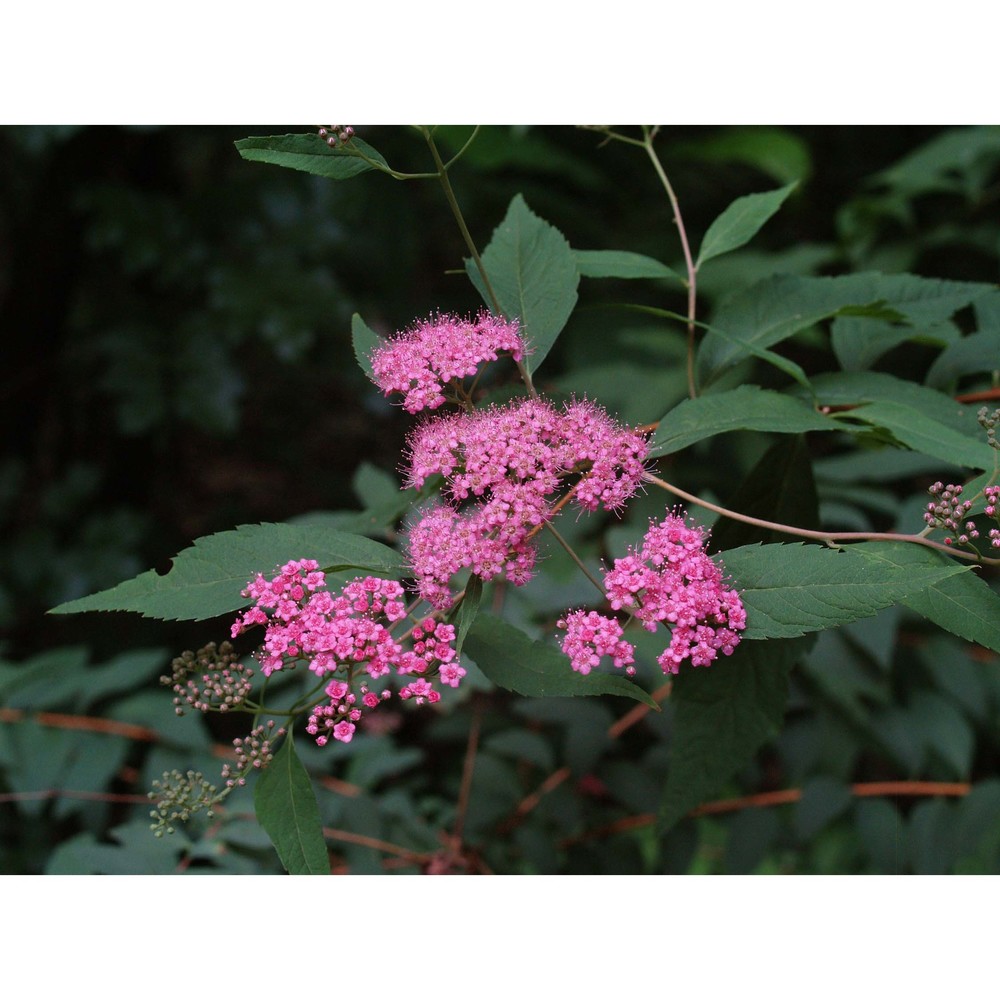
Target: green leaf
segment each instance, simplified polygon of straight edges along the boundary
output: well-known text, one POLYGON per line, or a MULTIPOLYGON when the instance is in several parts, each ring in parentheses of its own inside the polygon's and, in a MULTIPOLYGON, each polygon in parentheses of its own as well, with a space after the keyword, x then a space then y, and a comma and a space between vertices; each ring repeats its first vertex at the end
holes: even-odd
POLYGON ((961 405, 944 393, 880 372, 841 372, 816 376, 811 387, 819 404, 845 410, 837 416, 844 430, 866 433, 871 426, 889 430, 895 442, 951 465, 958 464, 977 469, 993 469, 994 453, 987 444, 976 418, 977 407, 961 405))
POLYGON ((942 388, 950 386, 960 377, 968 374, 989 373, 1000 369, 1000 328, 980 331, 948 345, 934 361, 927 373, 926 380, 927 385, 942 388))
POLYGON ((670 279, 685 283, 685 279, 670 267, 648 256, 628 251, 594 251, 574 250, 573 254, 580 276, 590 278, 649 279, 670 279))
POLYGON ((293 740, 289 733, 270 763, 257 778, 254 794, 256 816, 271 840, 285 869, 291 874, 330 874, 330 864, 324 840, 317 802, 310 778, 295 752, 293 740))
MULTIPOLYGON (((946 630, 964 639, 1000 653, 1000 596, 980 577, 972 572, 949 577, 906 598, 903 602, 909 608, 946 630)), ((936 554, 925 549, 930 557, 936 554)))
POLYGON ((472 575, 466 587, 464 596, 456 614, 456 638, 455 653, 457 658, 461 653, 466 639, 471 628, 477 617, 481 601, 483 588, 482 578, 472 575))
POLYGON ((331 148, 316 134, 287 134, 278 136, 250 137, 235 142, 236 147, 243 159, 286 167, 337 180, 344 180, 375 168, 359 154, 365 156, 388 169, 386 162, 380 154, 357 136, 353 137, 349 144, 331 148))
POLYGON ((292 559, 314 558, 327 573, 353 569, 395 578, 404 574, 402 559, 394 550, 369 539, 318 525, 260 524, 246 525, 198 539, 174 559, 170 572, 161 576, 154 569, 102 592, 59 605, 49 613, 65 614, 92 611, 134 611, 151 618, 200 621, 237 610, 249 603, 240 593, 257 572, 268 574, 276 567, 292 559))
POLYGON ((707 385, 724 370, 750 354, 749 346, 770 347, 815 324, 838 314, 887 316, 895 313, 914 325, 931 326, 945 321, 957 311, 992 291, 994 286, 984 283, 958 282, 925 278, 907 274, 887 275, 872 272, 833 277, 775 276, 740 290, 720 303, 712 318, 712 329, 699 346, 698 361, 701 384, 707 385), (731 340, 727 341, 716 330, 729 334, 731 340))
POLYGON ((946 463, 956 463, 978 470, 993 469, 995 453, 981 436, 972 437, 954 430, 915 408, 891 401, 877 401, 860 405, 844 413, 841 422, 843 429, 851 429, 851 422, 855 421, 891 431, 893 438, 914 451, 937 458, 946 463))
POLYGON ((705 262, 748 243, 762 227, 778 210, 797 185, 797 181, 770 192, 742 196, 733 201, 710 226, 704 237, 695 267, 699 267, 705 262))
POLYGON ((893 563, 892 558, 878 559, 882 553, 894 553, 904 543, 864 542, 843 552, 815 545, 785 544, 743 547, 723 553, 725 569, 739 591, 747 612, 745 639, 786 638, 835 627, 873 615, 879 610, 897 603, 946 578, 968 568, 942 559, 941 564, 926 564, 919 560, 903 569, 893 563))
MULTIPOLYGON (((508 318, 518 318, 531 353, 526 359, 528 370, 533 373, 548 354, 576 304, 579 275, 573 252, 562 233, 533 213, 520 194, 512 199, 506 217, 496 230, 481 258, 502 311, 508 318)), ((466 259, 466 271, 489 308, 494 307, 474 262, 466 259)))
POLYGON ((670 699, 674 712, 674 727, 669 770, 659 817, 662 829, 668 829, 725 783, 782 724, 788 693, 788 672, 808 647, 808 640, 783 640, 763 644, 741 643, 731 657, 721 657, 706 668, 683 668, 674 683, 670 699))
POLYGON ((369 379, 375 381, 374 373, 370 359, 372 351, 386 342, 368 326, 357 312, 352 315, 352 341, 354 352, 357 362, 369 379))
POLYGON ((583 675, 572 670, 568 658, 554 647, 532 639, 516 627, 492 616, 479 614, 466 638, 465 649, 487 677, 500 687, 530 697, 552 697, 609 694, 631 698, 658 709, 656 702, 638 685, 622 676, 599 673, 583 675))
POLYGON ((671 454, 707 437, 734 430, 749 430, 791 433, 813 430, 839 430, 837 422, 817 412, 799 399, 752 385, 745 385, 732 390, 685 400, 660 419, 658 428, 651 442, 650 457, 656 457, 671 454))
POLYGON ((881 357, 893 348, 907 341, 916 341, 937 346, 943 346, 958 339, 961 335, 957 328, 949 322, 941 323, 931 327, 916 327, 870 316, 854 316, 841 313, 833 322, 831 329, 831 344, 842 369, 853 371, 867 370, 881 357))

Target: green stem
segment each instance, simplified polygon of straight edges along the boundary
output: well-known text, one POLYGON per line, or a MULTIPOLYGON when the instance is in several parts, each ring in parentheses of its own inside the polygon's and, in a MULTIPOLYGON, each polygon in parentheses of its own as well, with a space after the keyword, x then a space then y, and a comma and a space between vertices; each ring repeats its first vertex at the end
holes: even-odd
POLYGON ((604 588, 558 531, 551 522, 545 521, 545 528, 550 531, 562 547, 563 547, 586 577, 590 580, 603 596, 605 592, 604 588))
MULTIPOLYGON (((444 164, 430 130, 423 127, 423 133, 438 171, 437 175, 441 183, 446 199, 482 280, 494 314, 498 316, 504 315, 503 311, 474 241, 469 231, 449 180, 448 169, 457 157, 453 158, 448 165, 444 164)), ((516 363, 521 377, 531 397, 537 399, 537 393, 533 385, 530 373, 522 359, 516 363)))
POLYGON ((697 397, 697 387, 694 369, 697 266, 693 259, 678 200, 662 164, 653 147, 656 130, 643 126, 643 145, 668 196, 673 212, 681 243, 688 276, 688 331, 687 354, 687 372, 688 390, 690 398, 697 397))
POLYGON ((850 532, 836 533, 810 530, 770 521, 739 513, 704 500, 679 488, 652 474, 646 473, 643 479, 691 503, 733 520, 785 534, 820 541, 832 547, 838 547, 845 542, 872 541, 900 541, 915 544, 934 549, 950 556, 986 565, 1000 565, 1000 558, 986 558, 977 553, 967 553, 926 538, 923 534, 864 532, 850 532))

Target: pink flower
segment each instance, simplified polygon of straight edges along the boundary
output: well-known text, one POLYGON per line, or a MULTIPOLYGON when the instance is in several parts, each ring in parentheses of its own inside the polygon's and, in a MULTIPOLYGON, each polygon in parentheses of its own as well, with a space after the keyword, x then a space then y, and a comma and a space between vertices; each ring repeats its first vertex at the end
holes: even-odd
POLYGON ((523 358, 525 349, 516 321, 509 322, 482 311, 474 321, 447 314, 440 314, 418 323, 374 350, 370 358, 375 381, 385 394, 400 392, 404 394, 403 406, 410 413, 437 408, 445 402, 443 387, 453 380, 475 375, 481 363, 495 360, 505 351, 518 361, 523 358))
POLYGON ((408 539, 409 557, 421 596, 438 608, 448 608, 452 599, 448 581, 463 568, 488 581, 503 573, 517 586, 530 580, 537 555, 532 537, 549 517, 561 488, 574 483, 574 502, 588 510, 618 510, 639 488, 649 444, 641 433, 619 426, 601 408, 584 400, 567 403, 561 411, 545 401, 529 399, 507 405, 425 421, 410 435, 407 485, 419 489, 432 474, 444 476, 444 503, 431 506, 411 526, 408 539))
POLYGON ((611 656, 615 667, 625 668, 628 675, 634 675, 634 647, 622 638, 622 627, 617 620, 603 616, 594 611, 586 612, 579 610, 566 614, 556 625, 567 632, 562 644, 562 650, 570 659, 572 668, 585 675, 598 665, 602 656, 611 656))
MULTIPOLYGON (((732 655, 746 626, 746 612, 737 591, 726 586, 721 568, 706 554, 706 531, 697 525, 688 525, 682 516, 672 512, 660 523, 652 522, 640 549, 616 560, 612 569, 604 572, 604 586, 611 608, 631 613, 652 633, 662 621, 671 629, 670 643, 657 660, 664 673, 677 673, 682 662, 689 658, 693 666, 708 666, 719 654, 732 655)), ((611 655, 629 664, 617 643, 624 643, 631 654, 632 647, 621 639, 621 625, 594 612, 567 614, 558 626, 568 630, 562 646, 575 670, 585 673, 598 663, 602 655, 611 655)))
MULTIPOLYGON (((289 561, 270 581, 259 573, 247 586, 243 595, 255 598, 256 604, 235 621, 232 631, 234 637, 256 624, 266 626, 259 657, 265 676, 304 660, 315 674, 328 680, 325 690, 328 701, 313 708, 306 729, 323 746, 331 738, 348 743, 362 717, 391 695, 389 691, 371 692, 365 680, 359 686, 357 674, 373 679, 394 673, 398 676, 440 673, 443 683, 456 687, 466 672, 456 661, 454 626, 428 617, 413 630, 409 649, 392 637, 391 629, 407 615, 400 598, 404 590, 397 581, 371 576, 359 577, 345 585, 336 597, 325 589, 325 578, 314 560, 289 561)), ((417 704, 436 702, 441 696, 425 678, 404 687, 400 696, 415 698, 417 704)))

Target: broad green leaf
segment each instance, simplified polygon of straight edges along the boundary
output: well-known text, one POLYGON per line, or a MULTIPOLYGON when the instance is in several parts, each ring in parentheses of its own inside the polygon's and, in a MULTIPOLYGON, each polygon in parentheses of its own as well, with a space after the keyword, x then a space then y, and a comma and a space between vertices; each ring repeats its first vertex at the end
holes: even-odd
MULTIPOLYGON (((955 635, 1000 653, 1000 597, 975 571, 951 576, 905 598, 903 602, 907 607, 955 635)), ((898 549, 883 549, 877 553, 862 547, 857 550, 861 555, 897 566, 904 571, 915 565, 939 565, 947 558, 929 549, 901 543, 898 549)))
POLYGON ((707 437, 734 430, 749 430, 794 433, 812 430, 839 430, 837 422, 819 413, 800 400, 777 392, 746 384, 736 389, 685 400, 661 418, 651 443, 650 456, 655 457, 671 454, 707 437))
POLYGON ((685 279, 670 267, 648 256, 628 251, 594 251, 574 250, 573 253, 580 275, 589 278, 649 279, 665 278, 685 283, 685 279))
POLYGON ((925 382, 928 386, 944 388, 952 385, 960 376, 977 373, 988 373, 1000 370, 1000 328, 980 331, 948 345, 935 360, 928 371, 925 382))
POLYGON ((386 162, 380 154, 357 136, 353 137, 349 144, 331 148, 316 134, 288 134, 279 136, 251 137, 234 142, 236 147, 243 159, 286 167, 337 180, 344 180, 375 168, 364 157, 377 163, 388 169, 386 162))
POLYGON ((891 401, 879 401, 860 405, 843 414, 842 427, 847 430, 854 421, 891 431, 894 439, 914 451, 937 458, 946 463, 958 463, 972 469, 984 470, 993 468, 996 454, 981 436, 971 437, 954 430, 915 408, 891 401))
MULTIPOLYGON (((562 233, 533 213, 520 194, 513 198, 505 218, 495 231, 481 258, 501 310, 507 317, 519 319, 522 331, 531 352, 526 359, 528 370, 534 373, 549 352, 576 304, 579 275, 573 252, 562 233)), ((466 271, 489 308, 494 307, 474 261, 466 259, 466 271)))
POLYGON ((816 376, 811 386, 819 403, 843 411, 837 415, 845 430, 865 430, 869 427, 883 428, 891 433, 893 441, 950 465, 957 464, 976 469, 992 469, 994 456, 976 419, 977 407, 963 405, 941 392, 880 372, 842 372, 816 376))
POLYGON ((375 381, 370 358, 372 351, 386 342, 381 337, 368 327, 359 314, 355 313, 352 317, 352 343, 357 362, 369 379, 375 381))
POLYGON ((882 608, 893 605, 947 577, 964 571, 967 567, 945 561, 940 565, 916 565, 901 569, 890 562, 861 557, 854 550, 861 547, 871 556, 889 546, 893 551, 900 543, 865 542, 844 552, 816 545, 788 544, 746 546, 721 554, 726 573, 733 580, 747 610, 746 639, 787 638, 838 626, 873 615, 882 608))
POLYGON ((915 341, 942 347, 961 338, 960 331, 950 322, 941 323, 931 327, 915 327, 869 316, 840 315, 834 319, 831 328, 831 344, 840 366, 847 371, 863 371, 868 369, 881 357, 893 348, 907 341, 915 341))
POLYGON ((674 682, 670 700, 674 713, 673 738, 668 775, 659 820, 666 830, 712 794, 746 763, 767 738, 777 732, 783 720, 788 692, 787 678, 791 668, 808 647, 808 641, 786 639, 763 644, 742 642, 730 657, 721 657, 705 668, 683 667, 674 682))
POLYGON ((730 204, 710 226, 703 239, 695 267, 700 267, 703 263, 748 243, 762 227, 778 210, 797 185, 797 180, 777 190, 740 197, 730 204))
POLYGON ((289 733, 270 763, 257 778, 254 794, 255 811, 259 821, 271 840, 285 869, 290 874, 329 875, 330 863, 323 837, 318 805, 309 775, 296 754, 292 737, 289 733))
POLYGON ((707 385, 724 370, 750 354, 749 346, 770 347, 815 324, 843 312, 850 315, 898 316, 915 325, 932 326, 948 319, 957 311, 992 291, 994 286, 984 283, 955 282, 906 274, 886 275, 873 272, 834 277, 775 276, 741 290, 721 302, 712 319, 712 330, 703 340, 697 353, 701 384, 707 385), (730 334, 729 342, 714 330, 730 334))
POLYGON ((582 675, 572 670, 568 658, 554 647, 532 639, 516 627, 492 616, 479 614, 466 638, 465 649, 486 676, 500 687, 530 697, 550 697, 613 694, 640 701, 654 708, 658 707, 649 695, 638 685, 622 676, 599 673, 582 675))
POLYGON ((59 605, 50 612, 61 614, 95 611, 134 611, 151 618, 201 621, 236 610, 250 603, 240 593, 258 572, 267 574, 290 559, 315 558, 326 572, 349 570, 391 577, 403 575, 402 558, 392 549, 364 537, 321 526, 278 524, 245 525, 196 540, 193 546, 177 555, 169 572, 162 576, 152 569, 111 589, 59 605))
MULTIPOLYGON (((776 443, 765 453, 747 476, 734 495, 727 500, 728 506, 745 514, 806 529, 819 528, 818 501, 809 455, 803 437, 799 436, 791 442, 783 440, 776 443)), ((711 543, 713 550, 726 550, 749 544, 780 542, 786 538, 777 532, 730 519, 720 518, 712 528, 711 543)))

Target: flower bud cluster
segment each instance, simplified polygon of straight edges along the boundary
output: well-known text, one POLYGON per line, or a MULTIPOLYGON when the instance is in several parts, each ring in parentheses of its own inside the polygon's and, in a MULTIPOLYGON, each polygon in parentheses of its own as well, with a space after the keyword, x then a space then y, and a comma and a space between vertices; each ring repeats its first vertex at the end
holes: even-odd
POLYGON ((496 361, 501 353, 509 353, 516 362, 524 357, 525 347, 516 324, 482 311, 475 320, 448 314, 439 314, 417 324, 374 350, 370 357, 375 382, 387 396, 396 391, 404 394, 403 407, 410 413, 439 408, 445 401, 444 387, 452 381, 475 375, 481 362, 496 361))
POLYGON ((965 519, 973 505, 971 500, 960 500, 964 488, 960 485, 950 484, 946 486, 939 481, 927 489, 934 499, 927 504, 924 520, 929 527, 943 529, 950 533, 944 540, 945 545, 968 545, 971 540, 980 537, 974 521, 965 519))
POLYGON ((234 766, 227 763, 222 769, 222 777, 227 787, 242 786, 246 784, 246 775, 252 771, 262 769, 272 762, 274 753, 272 740, 285 736, 286 730, 281 727, 274 733, 275 722, 271 719, 267 723, 256 727, 244 738, 237 738, 233 741, 236 757, 234 766))
POLYGON ((241 663, 230 642, 226 641, 217 647, 213 642, 195 652, 186 651, 172 661, 172 675, 160 677, 161 684, 171 685, 175 695, 173 701, 177 715, 183 715, 187 707, 205 713, 212 711, 225 712, 243 703, 251 692, 253 672, 241 663))
MULTIPOLYGON (((665 673, 677 673, 682 662, 689 658, 693 666, 707 666, 721 653, 730 656, 741 640, 740 634, 746 627, 746 611, 736 590, 728 588, 721 569, 706 553, 707 535, 700 526, 687 524, 682 516, 671 512, 661 523, 652 522, 640 549, 631 551, 626 557, 615 560, 613 569, 604 573, 604 585, 611 608, 631 613, 652 633, 662 621, 672 629, 670 644, 656 660, 665 673)), ((632 649, 611 626, 612 618, 578 618, 580 611, 563 619, 559 626, 568 630, 562 646, 575 670, 586 672, 599 661, 601 655, 613 655, 616 667, 630 661, 632 649)))
MULTIPOLYGON (((993 518, 1000 524, 1000 486, 985 487, 984 494, 986 505, 984 512, 987 516, 993 518)), ((989 532, 990 545, 994 548, 1000 548, 1000 528, 992 528, 989 532)))
POLYGON ((335 148, 339 144, 344 145, 350 141, 354 134, 355 129, 351 126, 330 125, 318 128, 318 136, 326 142, 331 148, 335 148))
POLYGON ((988 444, 995 449, 1000 450, 1000 444, 997 437, 997 427, 1000 426, 1000 407, 990 413, 985 405, 978 412, 977 417, 980 424, 986 432, 988 444))
POLYGON ((615 423, 600 407, 586 400, 568 402, 560 409, 543 400, 530 399, 423 422, 410 437, 407 485, 419 489, 432 474, 444 477, 443 501, 429 508, 411 525, 408 536, 409 556, 421 597, 437 608, 447 608, 452 600, 448 581, 463 567, 487 581, 502 573, 517 586, 530 580, 537 555, 532 539, 541 524, 551 518, 559 490, 568 479, 574 479, 573 502, 588 511, 620 509, 639 488, 648 447, 646 436, 615 423))
POLYGON ((206 809, 208 818, 212 818, 212 808, 219 799, 219 792, 200 773, 189 769, 184 775, 177 769, 163 774, 162 779, 153 781, 153 787, 147 797, 155 802, 157 807, 150 812, 152 821, 151 827, 156 837, 161 837, 166 833, 174 833, 176 822, 187 822, 194 814, 206 809))
POLYGON ((586 612, 578 610, 567 614, 557 622, 557 627, 567 633, 562 643, 562 650, 570 659, 573 669, 585 675, 598 665, 603 656, 610 656, 616 668, 624 667, 627 675, 635 675, 634 660, 634 647, 622 638, 622 625, 615 619, 604 616, 595 611, 586 612))
POLYGON ((402 586, 396 581, 369 576, 353 580, 335 596, 326 589, 325 576, 314 559, 290 560, 270 581, 260 574, 242 592, 256 603, 232 625, 233 638, 254 625, 265 625, 264 642, 259 656, 262 671, 266 676, 304 660, 317 676, 330 679, 325 692, 330 701, 315 708, 306 729, 324 746, 330 735, 343 742, 349 742, 364 711, 372 709, 391 695, 386 691, 377 693, 355 675, 362 674, 373 680, 395 672, 399 676, 434 674, 445 684, 456 688, 466 672, 458 663, 454 649, 455 627, 427 618, 412 631, 409 649, 392 637, 391 628, 406 617, 402 586))

